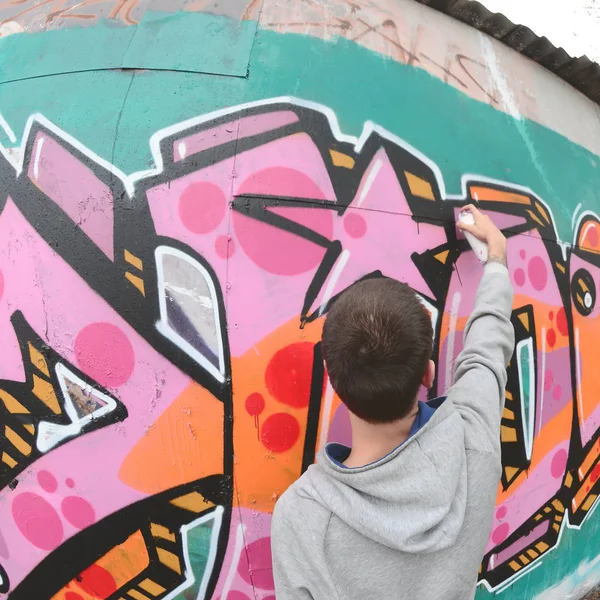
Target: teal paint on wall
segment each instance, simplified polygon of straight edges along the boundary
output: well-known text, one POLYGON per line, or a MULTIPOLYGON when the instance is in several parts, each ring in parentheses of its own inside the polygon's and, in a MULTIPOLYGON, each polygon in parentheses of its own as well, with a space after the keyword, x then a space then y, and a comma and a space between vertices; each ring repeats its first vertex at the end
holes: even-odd
MULTIPOLYGON (((56 73, 52 76, 27 79, 0 86, 0 111, 19 137, 29 116, 37 111, 127 174, 154 166, 147 141, 154 132, 168 125, 229 106, 271 97, 290 95, 324 104, 335 111, 343 133, 359 135, 364 122, 370 119, 413 145, 440 166, 449 193, 460 193, 460 177, 467 172, 531 187, 552 209, 561 239, 572 240, 571 216, 580 203, 583 209, 597 209, 596 190, 600 188, 599 157, 550 130, 529 120, 518 121, 490 106, 471 99, 420 69, 395 63, 347 41, 326 42, 308 37, 258 30, 249 65, 249 78, 241 78, 242 62, 223 69, 235 77, 168 71, 160 72, 94 71, 60 74, 66 55, 73 55, 81 42, 90 51, 89 39, 95 39, 96 54, 80 55, 74 65, 84 71, 98 66, 102 52, 115 51, 103 64, 116 64, 123 49, 115 29, 104 25, 84 30, 59 30, 33 36, 20 35, 2 41, 7 49, 12 43, 19 60, 3 76, 12 78, 43 54, 43 69, 31 73, 56 73), (319 64, 326 65, 326 70, 314 67, 319 64)), ((579 531, 565 530, 559 547, 546 557, 539 567, 509 587, 506 595, 513 598, 531 598, 569 575, 584 561, 597 557, 593 542, 600 528, 600 517, 595 511, 579 531)), ((176 49, 185 37, 179 29, 163 30, 162 45, 176 49)), ((203 36, 196 19, 187 35, 203 36)), ((151 64, 151 60, 139 54, 131 64, 151 64)), ((480 588, 477 597, 481 600, 493 595, 480 588)), ((10 145, 5 134, 1 142, 10 145)))
POLYGON ((105 20, 95 27, 58 29, 35 34, 16 35, 0 38, 0 83, 57 74, 110 69, 164 69, 242 77, 246 76, 257 25, 255 21, 244 21, 237 23, 226 17, 193 12, 161 13, 145 12, 138 26, 119 26, 105 20), (212 50, 206 53, 206 47, 212 50))
MULTIPOLYGON (((482 600, 490 598, 504 598, 515 600, 535 599, 537 595, 541 595, 550 588, 560 585, 565 579, 572 578, 573 586, 568 592, 577 594, 578 589, 588 576, 594 577, 596 581, 600 580, 600 567, 597 563, 598 553, 597 538, 600 533, 600 513, 597 509, 593 511, 579 530, 564 528, 560 544, 543 559, 541 565, 513 583, 501 588, 495 593, 491 593, 479 586, 476 596, 476 600, 482 600), (578 578, 576 574, 581 565, 591 564, 595 563, 595 567, 583 572, 578 578)), ((553 596, 551 600, 558 600, 558 596, 553 596)))

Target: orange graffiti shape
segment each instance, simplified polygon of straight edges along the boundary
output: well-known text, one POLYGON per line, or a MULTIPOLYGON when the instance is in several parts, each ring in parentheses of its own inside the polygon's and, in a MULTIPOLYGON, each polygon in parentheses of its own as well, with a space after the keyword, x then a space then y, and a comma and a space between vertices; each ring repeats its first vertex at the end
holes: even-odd
POLYGON ((223 473, 224 441, 224 404, 199 384, 192 382, 170 405, 137 443, 124 460, 119 471, 119 477, 124 483, 137 490, 153 494, 212 475, 223 473))
POLYGON ((304 329, 299 329, 300 319, 296 317, 267 336, 241 357, 232 359, 233 389, 234 467, 234 485, 238 503, 242 506, 271 513, 276 500, 301 474, 314 362, 314 346, 321 339, 322 322, 318 321, 306 325, 304 329))

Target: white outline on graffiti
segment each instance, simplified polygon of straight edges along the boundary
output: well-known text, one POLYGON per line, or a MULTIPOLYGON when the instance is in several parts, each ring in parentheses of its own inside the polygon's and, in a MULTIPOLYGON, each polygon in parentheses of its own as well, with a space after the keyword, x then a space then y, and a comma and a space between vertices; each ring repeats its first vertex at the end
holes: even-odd
POLYGON ((155 251, 159 297, 159 304, 161 319, 156 324, 156 328, 161 334, 183 350, 219 381, 224 382, 224 354, 223 343, 221 335, 221 325, 218 310, 218 299, 216 289, 211 277, 207 270, 199 263, 180 250, 166 246, 158 246, 155 251), (167 309, 166 285, 162 257, 167 255, 174 256, 188 263, 202 275, 208 287, 211 297, 217 335, 219 370, 213 364, 178 333, 173 329, 168 320, 167 309))

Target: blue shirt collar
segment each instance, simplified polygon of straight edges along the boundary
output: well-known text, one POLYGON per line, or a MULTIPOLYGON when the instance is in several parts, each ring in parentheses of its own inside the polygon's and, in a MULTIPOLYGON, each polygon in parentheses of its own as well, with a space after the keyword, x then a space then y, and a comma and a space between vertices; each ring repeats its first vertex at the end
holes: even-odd
MULTIPOLYGON (((398 447, 402 446, 405 442, 417 433, 431 418, 436 410, 444 401, 446 397, 442 397, 426 402, 418 402, 418 411, 410 430, 408 438, 398 447)), ((351 448, 337 443, 330 443, 325 447, 325 452, 331 461, 339 467, 348 468, 342 463, 347 459, 350 454, 351 448)))

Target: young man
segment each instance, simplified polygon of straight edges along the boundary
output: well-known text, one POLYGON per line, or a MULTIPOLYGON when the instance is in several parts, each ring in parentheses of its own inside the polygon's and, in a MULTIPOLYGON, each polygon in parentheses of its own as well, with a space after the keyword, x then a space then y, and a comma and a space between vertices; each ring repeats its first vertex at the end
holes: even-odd
POLYGON ((506 265, 506 239, 488 217, 469 205, 475 224, 457 224, 488 244, 488 258, 465 332, 464 348, 456 361, 454 382, 445 397, 422 404, 416 400, 420 385, 431 388, 436 370, 431 359, 433 333, 430 318, 410 287, 391 279, 373 279, 360 282, 344 293, 331 308, 323 330, 323 351, 331 384, 351 413, 352 449, 331 443, 308 470, 278 501, 273 517, 272 546, 277 600, 468 600, 474 597, 478 569, 490 531, 501 468, 499 431, 507 376, 505 370, 514 348, 514 332, 510 320, 513 292, 506 265))

